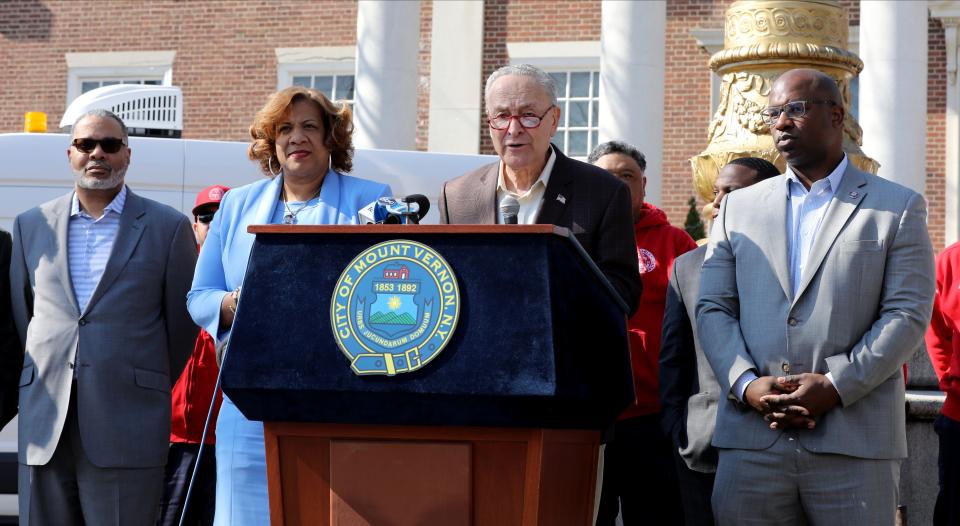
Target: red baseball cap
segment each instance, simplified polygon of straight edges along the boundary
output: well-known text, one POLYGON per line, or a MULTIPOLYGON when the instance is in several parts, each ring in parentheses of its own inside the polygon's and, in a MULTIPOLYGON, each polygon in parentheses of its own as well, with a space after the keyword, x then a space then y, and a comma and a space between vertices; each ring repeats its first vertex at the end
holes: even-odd
POLYGON ((219 204, 223 197, 223 196, 229 189, 228 187, 221 185, 213 185, 203 189, 197 194, 194 207, 192 212, 195 216, 199 207, 211 204, 219 204))

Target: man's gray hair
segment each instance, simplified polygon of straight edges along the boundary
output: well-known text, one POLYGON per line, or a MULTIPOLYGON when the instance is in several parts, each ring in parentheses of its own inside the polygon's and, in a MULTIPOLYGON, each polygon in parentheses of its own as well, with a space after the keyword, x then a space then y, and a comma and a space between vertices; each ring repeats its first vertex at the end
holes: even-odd
POLYGON ((552 105, 557 106, 557 84, 553 77, 542 70, 529 64, 520 64, 504 66, 493 72, 488 78, 485 85, 484 96, 485 104, 489 96, 493 84, 498 78, 509 75, 517 75, 531 77, 548 93, 552 105))
POLYGON ((74 124, 71 128, 71 139, 75 138, 75 134, 76 124, 85 118, 92 117, 107 118, 112 119, 120 125, 122 132, 122 138, 127 143, 128 135, 128 131, 126 126, 120 117, 107 109, 98 108, 89 110, 80 115, 74 122, 74 124))

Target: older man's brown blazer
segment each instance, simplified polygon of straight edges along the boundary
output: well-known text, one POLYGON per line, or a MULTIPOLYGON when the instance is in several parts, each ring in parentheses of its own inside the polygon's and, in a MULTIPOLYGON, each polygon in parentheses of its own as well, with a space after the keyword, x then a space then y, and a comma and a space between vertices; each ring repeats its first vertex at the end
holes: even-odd
MULTIPOLYGON (((556 158, 537 218, 537 224, 552 224, 570 229, 586 251, 627 305, 630 316, 636 310, 642 289, 639 271, 629 189, 625 184, 603 169, 566 157, 553 145, 556 158)), ((439 200, 441 224, 496 224, 496 197, 499 163, 492 163, 443 184, 439 200)))

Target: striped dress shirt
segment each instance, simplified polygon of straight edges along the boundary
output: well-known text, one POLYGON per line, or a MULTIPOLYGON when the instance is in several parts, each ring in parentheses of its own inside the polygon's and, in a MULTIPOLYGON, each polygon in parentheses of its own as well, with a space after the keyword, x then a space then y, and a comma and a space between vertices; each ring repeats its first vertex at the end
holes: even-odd
POLYGON ((119 229, 120 220, 128 190, 124 184, 121 190, 105 209, 101 218, 94 218, 81 209, 77 194, 73 193, 69 223, 68 240, 68 258, 71 280, 80 311, 84 311, 103 274, 119 229))

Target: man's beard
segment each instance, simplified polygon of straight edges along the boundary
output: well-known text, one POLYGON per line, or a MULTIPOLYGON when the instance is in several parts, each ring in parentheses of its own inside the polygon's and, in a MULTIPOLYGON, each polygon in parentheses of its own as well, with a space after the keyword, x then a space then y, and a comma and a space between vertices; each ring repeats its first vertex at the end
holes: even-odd
POLYGON ((100 190, 113 189, 119 186, 123 181, 126 170, 126 166, 122 169, 115 169, 105 162, 91 161, 84 169, 78 170, 74 170, 75 183, 79 188, 91 190, 100 190), (85 174, 86 169, 93 165, 97 165, 110 171, 110 175, 106 178, 101 179, 91 176, 85 174))

